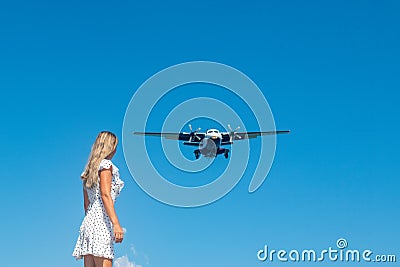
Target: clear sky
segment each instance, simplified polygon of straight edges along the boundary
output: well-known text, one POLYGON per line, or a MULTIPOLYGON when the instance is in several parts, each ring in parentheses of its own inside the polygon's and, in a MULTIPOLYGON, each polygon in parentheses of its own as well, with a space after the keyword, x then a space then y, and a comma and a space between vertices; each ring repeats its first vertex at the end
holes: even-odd
MULTIPOLYGON (((138 265, 151 267, 248 266, 288 265, 307 266, 339 266, 355 264, 327 262, 320 263, 260 262, 255 254, 266 245, 275 250, 336 248, 336 240, 345 238, 350 249, 369 249, 378 254, 399 254, 400 224, 399 140, 400 62, 400 3, 396 1, 169 1, 66 1, 17 1, 2 1, 0 8, 0 26, 1 154, 2 169, 1 266, 84 266, 71 256, 83 215, 82 191, 79 176, 86 162, 91 145, 100 130, 111 130, 121 138, 125 111, 132 96, 144 81, 162 69, 182 62, 201 60, 220 62, 234 67, 249 76, 263 92, 273 112, 277 129, 292 129, 292 134, 278 137, 275 160, 266 181, 254 194, 247 193, 252 174, 247 171, 236 187, 223 198, 210 205, 191 209, 174 207, 158 202, 143 192, 131 177, 120 145, 114 160, 126 185, 116 204, 121 223, 127 230, 124 243, 116 245, 116 256, 124 267, 138 265)), ((188 98, 200 96, 213 97, 212 91, 198 85, 191 95, 189 90, 179 95, 188 98)), ((192 186, 211 178, 209 173, 184 177, 192 186)), ((217 174, 227 163, 220 156, 211 166, 217 174)), ((157 158, 159 142, 155 142, 151 156, 163 167, 165 157, 157 158)), ((209 120, 193 121, 193 127, 207 129, 209 120)), ((255 145, 248 164, 253 168, 258 152, 255 145)), ((172 107, 178 100, 170 95, 163 105, 172 107)), ((152 120, 156 128, 164 121, 161 113, 152 120)), ((238 113, 246 113, 246 107, 232 102, 238 113)), ((192 157, 192 148, 182 147, 183 154, 192 157)), ((398 262, 379 265, 397 266, 398 262)), ((175 171, 164 169, 167 176, 175 171)), ((246 123, 251 117, 242 116, 246 123)))

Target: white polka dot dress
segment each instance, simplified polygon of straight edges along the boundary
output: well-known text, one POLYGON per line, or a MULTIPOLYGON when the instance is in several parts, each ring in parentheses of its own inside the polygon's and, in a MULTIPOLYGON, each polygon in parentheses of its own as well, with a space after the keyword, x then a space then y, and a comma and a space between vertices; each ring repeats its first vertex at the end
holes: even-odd
MULTIPOLYGON (((74 250, 72 255, 77 259, 81 259, 85 255, 92 255, 112 259, 114 258, 114 243, 113 226, 105 210, 101 197, 99 183, 92 188, 86 189, 90 203, 83 221, 80 227, 79 236, 74 250)), ((111 196, 114 202, 118 196, 124 185, 124 183, 119 176, 119 170, 110 160, 104 159, 100 162, 99 170, 108 169, 112 166, 112 173, 111 196)))

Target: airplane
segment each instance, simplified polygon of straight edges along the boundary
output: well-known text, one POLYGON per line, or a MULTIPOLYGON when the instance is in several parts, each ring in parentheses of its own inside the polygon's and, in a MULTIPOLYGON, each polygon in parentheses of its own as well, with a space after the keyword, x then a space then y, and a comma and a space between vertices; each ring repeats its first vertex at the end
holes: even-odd
POLYGON ((133 132, 134 135, 162 137, 166 139, 184 141, 183 144, 190 146, 196 146, 200 148, 193 151, 197 160, 202 155, 207 158, 216 157, 222 153, 226 159, 228 156, 230 150, 221 146, 232 145, 234 141, 255 138, 264 135, 285 134, 290 132, 289 130, 273 131, 238 132, 236 132, 240 129, 239 125, 234 131, 228 123, 229 132, 221 132, 216 129, 209 129, 205 132, 199 132, 202 128, 198 128, 194 132, 191 125, 189 125, 190 132, 181 132, 177 133, 165 132, 133 132))

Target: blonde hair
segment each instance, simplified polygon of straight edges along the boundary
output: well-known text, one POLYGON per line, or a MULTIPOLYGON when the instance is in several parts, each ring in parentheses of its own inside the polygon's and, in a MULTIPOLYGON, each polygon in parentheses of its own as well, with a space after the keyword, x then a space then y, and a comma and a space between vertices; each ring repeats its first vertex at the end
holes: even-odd
POLYGON ((101 131, 98 135, 92 147, 90 155, 87 163, 81 177, 83 181, 83 185, 87 188, 91 188, 97 184, 99 178, 98 174, 100 162, 104 159, 109 157, 115 150, 118 142, 116 135, 108 131, 101 131))

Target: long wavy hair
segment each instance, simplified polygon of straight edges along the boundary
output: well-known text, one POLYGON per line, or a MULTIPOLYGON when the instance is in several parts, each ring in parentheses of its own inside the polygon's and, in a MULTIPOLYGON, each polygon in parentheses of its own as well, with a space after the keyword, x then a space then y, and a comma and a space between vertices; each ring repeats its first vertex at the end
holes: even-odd
POLYGON ((98 135, 93 145, 86 165, 84 171, 81 176, 81 178, 83 181, 83 185, 87 188, 92 188, 97 184, 99 179, 98 177, 99 165, 102 160, 107 158, 112 155, 116 148, 118 141, 116 135, 108 131, 101 131, 98 135))

